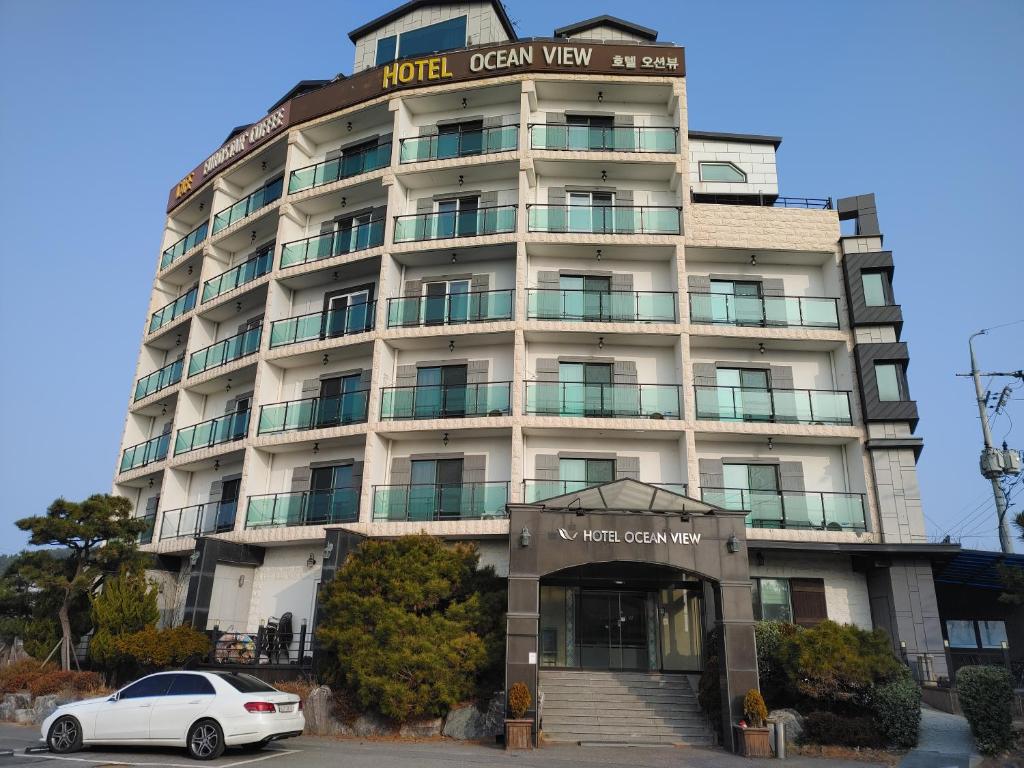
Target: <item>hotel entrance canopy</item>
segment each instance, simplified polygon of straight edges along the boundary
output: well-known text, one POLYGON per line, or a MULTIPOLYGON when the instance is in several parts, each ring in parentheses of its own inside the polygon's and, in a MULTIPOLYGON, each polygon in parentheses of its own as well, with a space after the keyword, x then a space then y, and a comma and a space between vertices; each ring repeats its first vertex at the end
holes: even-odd
POLYGON ((530 505, 548 510, 575 511, 580 514, 591 512, 649 512, 684 515, 697 514, 713 514, 721 511, 717 508, 672 490, 631 479, 620 479, 603 484, 588 487, 575 492, 560 495, 537 501, 530 505))

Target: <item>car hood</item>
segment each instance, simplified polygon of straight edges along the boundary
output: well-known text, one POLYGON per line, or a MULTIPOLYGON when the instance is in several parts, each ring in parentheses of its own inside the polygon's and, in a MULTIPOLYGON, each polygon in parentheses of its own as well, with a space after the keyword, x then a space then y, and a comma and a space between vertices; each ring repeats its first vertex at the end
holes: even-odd
POLYGON ((57 708, 61 710, 73 709, 77 709, 106 702, 111 697, 107 696, 102 696, 66 703, 57 708))

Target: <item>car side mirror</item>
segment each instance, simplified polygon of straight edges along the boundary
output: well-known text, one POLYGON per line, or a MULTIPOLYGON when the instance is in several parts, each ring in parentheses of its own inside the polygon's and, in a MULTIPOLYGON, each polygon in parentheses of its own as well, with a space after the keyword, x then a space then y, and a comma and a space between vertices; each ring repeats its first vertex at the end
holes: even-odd
POLYGON ((108 699, 109 702, 115 702, 119 700, 118 694, 114 692, 108 699))

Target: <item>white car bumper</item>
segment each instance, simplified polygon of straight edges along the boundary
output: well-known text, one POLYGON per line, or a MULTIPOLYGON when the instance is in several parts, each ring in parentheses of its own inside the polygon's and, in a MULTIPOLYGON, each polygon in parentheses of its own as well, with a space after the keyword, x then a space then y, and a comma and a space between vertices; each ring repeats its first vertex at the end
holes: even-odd
POLYGON ((306 723, 302 711, 294 713, 246 714, 225 719, 222 725, 225 736, 225 744, 231 746, 278 739, 301 735, 306 723))

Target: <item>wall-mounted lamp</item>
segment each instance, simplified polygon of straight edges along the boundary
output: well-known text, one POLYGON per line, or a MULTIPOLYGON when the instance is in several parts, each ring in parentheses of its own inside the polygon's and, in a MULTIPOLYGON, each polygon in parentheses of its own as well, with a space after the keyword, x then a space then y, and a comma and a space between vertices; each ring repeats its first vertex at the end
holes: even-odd
POLYGON ((907 644, 905 640, 901 640, 900 643, 900 649, 905 652, 907 647, 907 644))
POLYGON ((332 279, 333 281, 337 281, 339 277, 339 273, 336 269, 332 274, 332 279))
POLYGON ((450 339, 448 347, 450 352, 454 352, 455 346, 455 339, 450 339))
POLYGON ((325 352, 322 359, 322 365, 327 365, 329 361, 329 355, 325 352))
POLYGON ((213 468, 216 472, 217 471, 221 468, 220 467, 219 459, 215 459, 214 465, 213 468))
POLYGON ((190 264, 188 267, 187 272, 188 275, 192 275, 193 273, 193 265, 190 264))
POLYGON ((750 262, 752 266, 756 266, 757 262, 757 258, 756 254, 751 254, 750 258, 750 262))
POLYGON ((468 103, 467 98, 463 97, 461 100, 461 105, 464 109, 468 107, 468 103))
POLYGON ((728 553, 734 554, 738 552, 740 548, 739 542, 735 534, 730 534, 726 543, 728 553))
POLYGON ((181 335, 180 333, 176 335, 176 346, 180 346, 182 340, 181 335))
POLYGON ((306 563, 306 568, 311 569, 315 567, 317 563, 314 556, 314 553, 311 552, 308 557, 306 563))
POLYGON ((200 202, 199 205, 199 211, 201 212, 203 211, 205 206, 205 202, 200 202))
POLYGON ((344 208, 347 206, 347 198, 346 196, 342 196, 341 201, 341 207, 344 208))
POLYGON ((760 567, 764 567, 766 563, 766 558, 763 552, 758 551, 756 554, 756 565, 760 567))
POLYGON ((598 340, 598 347, 599 349, 603 349, 604 345, 604 340, 602 335, 598 340))
POLYGON ((238 587, 240 588, 244 587, 245 581, 245 575, 244 574, 240 575, 239 575, 237 583, 238 583, 238 587))
POLYGON ((313 453, 314 455, 319 453, 319 442, 315 442, 313 448, 313 453))
POLYGON ((230 376, 227 380, 226 387, 226 391, 231 391, 231 380, 230 376))
POLYGON ((451 256, 451 263, 455 264, 456 262, 457 264, 457 253, 453 252, 451 256))
POLYGON ((459 174, 458 179, 458 184, 460 187, 464 185, 464 176, 459 174))
POLYGON ((447 432, 443 433, 442 442, 445 447, 447 447, 449 443, 449 434, 450 433, 447 432))
POLYGON ((599 262, 601 260, 602 254, 602 249, 596 249, 596 260, 599 262))
POLYGON ((149 479, 148 486, 149 488, 153 488, 154 484, 154 478, 150 477, 149 479))
POLYGON ((758 349, 759 353, 763 355, 766 354, 766 349, 764 343, 759 343, 758 345, 758 349))
POLYGON ((350 132, 352 131, 353 127, 352 122, 350 121, 348 122, 347 123, 347 131, 350 132))
POLYGON ((333 553, 334 549, 334 542, 328 541, 325 545, 323 555, 325 561, 330 559, 333 553))
POLYGON ((948 649, 949 647, 949 640, 947 639, 943 639, 943 644, 944 648, 948 649))
POLYGON ((520 545, 524 548, 529 547, 532 537, 532 535, 528 528, 529 527, 524 526, 521 531, 519 538, 520 545))
POLYGON ((162 405, 161 415, 166 415, 167 411, 167 407, 166 403, 162 403, 161 405, 162 405))
POLYGON ((265 160, 263 160, 261 164, 261 170, 265 171, 267 167, 267 161, 265 160))
POLYGON ((607 171, 603 169, 602 168, 601 175, 601 180, 603 181, 607 181, 607 171))
POLYGON ((197 550, 193 550, 189 557, 190 566, 195 567, 195 566, 200 558, 200 552, 197 550))
POLYGON ((242 308, 242 304, 241 301, 237 301, 236 304, 236 312, 241 312, 242 308))
POLYGON ((767 447, 769 451, 773 451, 774 446, 773 445, 773 439, 772 437, 768 437, 767 443, 767 447))
POLYGON ((597 97, 598 103, 603 102, 603 91, 598 91, 597 97))
POLYGON ((256 238, 256 232, 257 231, 253 230, 251 232, 251 242, 255 242, 256 238))

